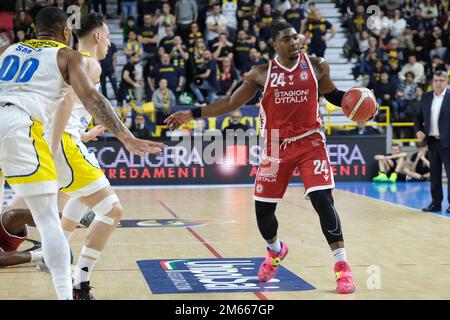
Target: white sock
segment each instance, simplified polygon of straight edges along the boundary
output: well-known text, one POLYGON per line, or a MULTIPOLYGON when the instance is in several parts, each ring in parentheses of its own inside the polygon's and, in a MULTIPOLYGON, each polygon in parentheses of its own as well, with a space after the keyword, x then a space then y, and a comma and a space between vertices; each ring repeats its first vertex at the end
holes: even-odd
POLYGON ((43 259, 43 251, 41 250, 37 251, 30 251, 31 257, 31 262, 40 261, 43 259))
POLYGON ((84 246, 76 267, 73 275, 74 279, 73 284, 75 288, 79 288, 81 282, 90 281, 90 278, 92 271, 100 256, 101 252, 88 248, 84 246))
POLYGON ((70 239, 74 232, 72 231, 68 231, 64 229, 63 230, 64 235, 68 242, 69 242, 70 239))
POLYGON ((347 262, 346 249, 344 248, 339 248, 335 250, 334 249, 333 254, 336 263, 342 261, 343 261, 347 262))
POLYGON ((268 248, 272 251, 275 251, 273 252, 277 253, 281 252, 281 243, 278 237, 277 238, 274 243, 268 244, 268 248))

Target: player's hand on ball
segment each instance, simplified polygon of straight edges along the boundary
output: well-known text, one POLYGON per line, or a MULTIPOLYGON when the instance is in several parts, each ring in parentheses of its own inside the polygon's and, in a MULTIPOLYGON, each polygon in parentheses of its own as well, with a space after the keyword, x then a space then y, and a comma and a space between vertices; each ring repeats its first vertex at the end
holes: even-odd
POLYGON ((166 147, 166 145, 162 143, 156 142, 149 140, 142 140, 134 137, 130 137, 126 139, 123 142, 125 146, 130 153, 136 154, 142 157, 143 156, 147 153, 158 155, 162 155, 162 148, 166 147))
POLYGON ((164 120, 164 121, 168 127, 171 131, 175 130, 181 126, 181 125, 193 120, 193 116, 191 111, 190 110, 187 110, 183 111, 179 111, 171 115, 164 120))

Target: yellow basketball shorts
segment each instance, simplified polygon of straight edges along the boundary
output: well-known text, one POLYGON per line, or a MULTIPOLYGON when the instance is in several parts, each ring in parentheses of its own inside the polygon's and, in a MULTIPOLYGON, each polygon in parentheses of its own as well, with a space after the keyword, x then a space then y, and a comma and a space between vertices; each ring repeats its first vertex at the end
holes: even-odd
POLYGON ((54 157, 58 179, 58 185, 61 191, 74 198, 76 198, 88 196, 108 186, 109 182, 102 171, 94 154, 89 152, 86 146, 80 141, 74 138, 68 133, 64 133, 60 147, 54 157))
POLYGON ((4 105, 0 107, 0 166, 7 181, 13 190, 21 197, 39 195, 53 193, 57 193, 57 179, 55 165, 48 145, 43 136, 43 128, 42 124, 27 113, 21 109, 13 105, 4 105))

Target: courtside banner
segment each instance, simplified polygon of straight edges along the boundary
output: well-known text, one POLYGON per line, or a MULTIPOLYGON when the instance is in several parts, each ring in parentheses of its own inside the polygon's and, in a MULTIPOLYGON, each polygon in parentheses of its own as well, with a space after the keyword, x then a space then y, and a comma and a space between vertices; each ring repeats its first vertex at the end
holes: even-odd
MULTIPOLYGON (((210 138, 192 137, 177 141, 164 141, 169 146, 164 149, 162 156, 148 155, 141 157, 129 153, 119 141, 102 141, 90 142, 88 146, 89 150, 95 153, 101 166, 112 185, 121 186, 171 185, 214 184, 253 184, 260 161, 261 146, 257 143, 250 143, 248 138, 244 143, 224 144, 221 138, 210 138)), ((335 181, 369 181, 377 172, 377 164, 374 158, 374 154, 384 154, 386 149, 385 136, 349 137, 331 137, 326 140, 335 181)), ((291 182, 301 182, 299 172, 295 169, 291 182)))

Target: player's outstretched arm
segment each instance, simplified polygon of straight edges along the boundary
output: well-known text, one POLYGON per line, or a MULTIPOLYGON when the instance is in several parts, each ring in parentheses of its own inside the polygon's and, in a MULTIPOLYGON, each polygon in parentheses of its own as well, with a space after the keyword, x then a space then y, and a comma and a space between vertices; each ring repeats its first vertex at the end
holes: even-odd
POLYGON ((259 75, 258 73, 261 68, 253 68, 248 74, 239 88, 229 97, 224 98, 204 107, 196 108, 190 110, 180 111, 173 114, 168 117, 164 121, 168 126, 170 130, 174 130, 183 124, 186 123, 195 118, 206 117, 213 117, 226 114, 239 108, 253 98, 261 85, 257 82, 259 75))
POLYGON ((67 79, 70 84, 88 112, 100 123, 110 130, 125 146, 130 152, 142 156, 146 153, 150 153, 161 154, 161 148, 165 146, 164 144, 146 140, 142 140, 135 138, 119 118, 116 114, 112 106, 106 98, 100 93, 96 89, 93 83, 89 77, 83 66, 83 56, 78 52, 71 50, 65 50, 61 50, 66 57, 67 65, 67 79))

